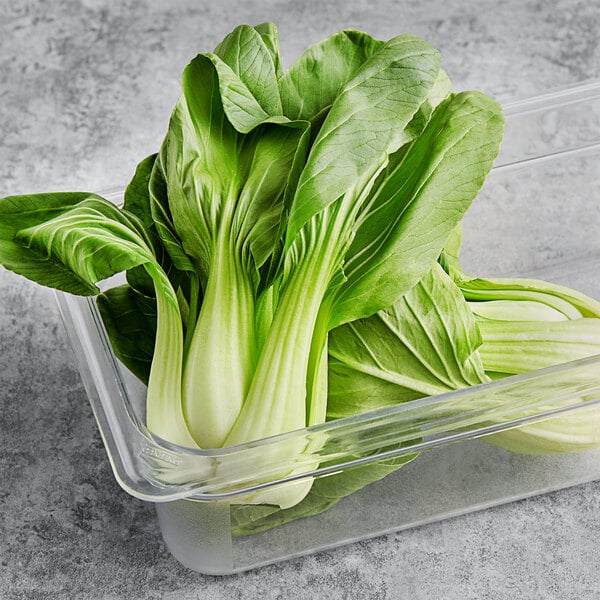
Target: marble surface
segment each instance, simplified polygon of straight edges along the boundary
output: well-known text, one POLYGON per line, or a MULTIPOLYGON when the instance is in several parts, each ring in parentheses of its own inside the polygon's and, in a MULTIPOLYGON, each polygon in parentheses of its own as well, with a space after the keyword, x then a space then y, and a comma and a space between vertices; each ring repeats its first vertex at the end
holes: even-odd
MULTIPOLYGON (((226 578, 204 576, 185 570, 170 555, 162 542, 152 507, 127 495, 115 483, 51 293, 0 269, 0 598, 10 600, 78 598, 166 600, 255 598, 404 599, 597 598, 600 587, 600 483, 592 483, 226 578)), ((600 5, 599 1, 439 0, 421 2, 354 0, 265 1, 131 0, 0 0, 0 195, 61 189, 100 190, 126 184, 138 160, 157 149, 178 92, 181 69, 196 52, 210 49, 237 24, 273 20, 279 28, 286 63, 308 45, 341 28, 359 28, 383 39, 407 31, 427 38, 442 51, 444 65, 457 88, 477 87, 502 99, 522 96, 600 76, 600 5)))

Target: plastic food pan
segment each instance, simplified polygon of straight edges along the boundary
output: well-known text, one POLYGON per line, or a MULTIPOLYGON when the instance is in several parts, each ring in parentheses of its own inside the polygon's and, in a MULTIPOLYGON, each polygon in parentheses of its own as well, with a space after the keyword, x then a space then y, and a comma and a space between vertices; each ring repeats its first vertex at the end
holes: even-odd
MULTIPOLYGON (((446 394, 435 396, 224 449, 197 451, 184 449, 157 439, 144 427, 145 388, 114 357, 93 299, 56 294, 116 479, 129 494, 155 504, 163 537, 173 555, 186 566, 203 573, 227 574, 600 478, 600 448, 571 453, 536 455, 513 454, 494 445, 494 435, 545 420, 586 413, 600 425, 600 355, 446 394), (243 499, 257 490, 286 485, 302 485, 325 477, 419 455, 391 474, 340 500, 324 512, 255 533, 240 532, 235 516, 243 499)), ((506 104, 507 127, 501 154, 483 189, 464 220, 462 264, 465 272, 485 276, 536 277, 566 285, 600 299, 600 82, 593 82, 506 104)), ((118 202, 118 191, 109 195, 118 202)))

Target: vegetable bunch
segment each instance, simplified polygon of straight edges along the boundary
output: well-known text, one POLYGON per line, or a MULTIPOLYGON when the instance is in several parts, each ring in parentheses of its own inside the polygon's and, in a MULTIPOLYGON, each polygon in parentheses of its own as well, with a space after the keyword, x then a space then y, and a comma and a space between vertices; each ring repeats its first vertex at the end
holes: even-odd
MULTIPOLYGON (((453 93, 436 49, 420 38, 405 34, 384 42, 357 31, 341 31, 310 48, 286 70, 282 69, 276 28, 271 24, 237 27, 211 52, 197 55, 184 70, 181 93, 159 152, 141 161, 126 191, 122 209, 92 193, 56 193, 5 197, 0 202, 0 264, 37 282, 75 294, 95 295, 116 355, 147 384, 147 426, 158 437, 189 448, 212 448, 238 444, 376 408, 478 383, 523 370, 506 349, 520 339, 525 353, 539 357, 532 368, 599 351, 599 304, 577 293, 534 282, 479 280, 462 274, 458 261, 459 223, 482 185, 499 150, 503 129, 503 114, 497 102, 477 91, 453 93), (124 270, 128 282, 100 293, 97 283, 124 270), (575 345, 560 345, 565 335, 574 337, 575 345), (550 338, 561 346, 550 350, 550 338)), ((347 476, 342 474, 300 489, 265 492, 246 501, 271 505, 251 514, 240 509, 240 531, 245 531, 244 518, 256 529, 260 520, 289 508, 291 518, 317 512, 332 502, 327 487, 334 482, 348 493, 400 466, 393 460, 347 476)))

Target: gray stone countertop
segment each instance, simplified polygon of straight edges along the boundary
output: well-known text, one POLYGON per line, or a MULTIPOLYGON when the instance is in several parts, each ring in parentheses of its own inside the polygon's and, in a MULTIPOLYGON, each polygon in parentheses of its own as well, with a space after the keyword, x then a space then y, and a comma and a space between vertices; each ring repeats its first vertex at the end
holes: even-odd
MULTIPOLYGON (((9 600, 76 599, 263 599, 437 598, 447 600, 487 599, 598 598, 600 594, 600 483, 591 483, 225 578, 205 576, 186 570, 171 557, 160 536, 153 508, 126 494, 115 482, 51 292, 0 269, 0 598, 9 600)), ((278 25, 285 59, 288 63, 308 45, 341 28, 360 28, 382 39, 407 31, 425 37, 443 52, 443 64, 458 89, 477 88, 503 99, 528 95, 600 76, 600 3, 596 1, 438 0, 420 2, 349 0, 293 2, 289 0, 204 2, 197 0, 111 2, 107 0, 0 0, 0 196, 55 190, 101 190, 125 185, 139 160, 157 149, 179 90, 181 69, 196 52, 209 50, 237 24, 273 21, 278 25)))

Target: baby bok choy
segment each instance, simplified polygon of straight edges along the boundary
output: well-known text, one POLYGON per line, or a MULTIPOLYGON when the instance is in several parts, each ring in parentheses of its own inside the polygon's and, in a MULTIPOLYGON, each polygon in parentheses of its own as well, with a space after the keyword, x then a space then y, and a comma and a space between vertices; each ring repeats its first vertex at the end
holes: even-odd
MULTIPOLYGON (((158 152, 142 161, 127 189, 123 209, 92 194, 47 194, 0 199, 0 263, 35 281, 76 294, 98 294, 97 282, 125 270, 127 283, 104 291, 97 301, 116 355, 148 384, 147 425, 156 436, 192 449, 235 445, 319 423, 360 410, 361 403, 342 404, 339 385, 344 377, 344 359, 355 351, 353 337, 368 321, 374 324, 365 341, 383 326, 418 325, 403 341, 406 357, 415 338, 430 336, 430 351, 407 359, 401 400, 477 382, 484 371, 475 349, 480 335, 462 306, 452 317, 465 317, 448 331, 438 301, 448 308, 461 294, 437 262, 450 236, 481 187, 497 155, 504 127, 500 105, 480 92, 452 92, 437 51, 424 40, 407 34, 382 42, 361 32, 341 31, 309 49, 284 72, 274 25, 236 27, 211 53, 198 54, 184 70, 181 94, 158 152), (439 282, 449 295, 435 296, 433 290, 439 282)), ((239 502, 266 503, 299 516, 321 510, 340 497, 402 465, 406 458, 317 482, 286 489, 263 491, 239 502), (333 494, 328 486, 336 480, 340 485, 333 494)), ((264 455, 265 464, 283 457, 264 455)), ((303 453, 303 446, 289 449, 289 453, 303 453)), ((362 403, 363 411, 378 404, 362 403)))
MULTIPOLYGON (((346 324, 332 331, 329 340, 329 392, 328 417, 337 418, 531 371, 600 354, 600 303, 576 290, 540 280, 509 278, 482 279, 463 274, 458 258, 462 234, 458 226, 450 237, 437 265, 415 287, 389 307, 367 318, 346 324)), ((600 446, 600 406, 592 404, 587 409, 554 416, 481 438, 514 453, 538 454, 575 451, 600 446)), ((448 414, 465 415, 464 427, 491 425, 504 422, 507 403, 489 393, 465 405, 459 396, 442 407, 448 414), (472 411, 485 410, 485 420, 471 422, 472 411)), ((545 411, 557 411, 587 398, 573 398, 571 393, 569 399, 523 407, 513 406, 512 419, 527 419, 545 411)), ((578 381, 570 379, 564 383, 572 388, 578 381)))
POLYGON ((183 354, 183 335, 181 315, 176 293, 168 277, 156 259, 152 243, 141 222, 132 214, 117 208, 110 202, 96 195, 83 193, 57 193, 7 197, 0 202, 0 252, 2 264, 15 272, 44 285, 79 295, 96 295, 100 291, 95 284, 117 273, 140 266, 144 268, 154 285, 157 313, 155 351, 148 379, 147 410, 147 426, 158 435, 182 446, 196 446, 186 423, 181 404, 181 374, 183 354))
MULTIPOLYGON (((481 344, 477 351, 487 375, 494 379, 541 369, 600 354, 600 302, 576 290, 553 283, 534 279, 512 278, 481 278, 468 275, 462 271, 459 261, 461 231, 459 226, 453 233, 440 259, 461 292, 476 321, 481 337, 481 344)), ((487 440, 508 450, 531 454, 577 451, 600 445, 600 406, 594 404, 584 410, 565 414, 490 436, 487 440)), ((521 417, 557 407, 550 404, 521 412, 521 417)), ((571 403, 580 402, 575 397, 571 403)))

